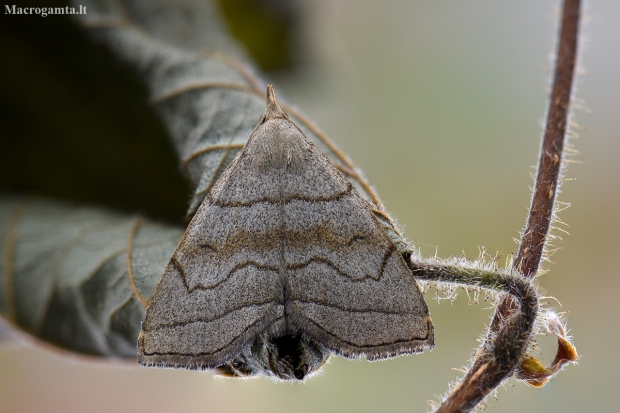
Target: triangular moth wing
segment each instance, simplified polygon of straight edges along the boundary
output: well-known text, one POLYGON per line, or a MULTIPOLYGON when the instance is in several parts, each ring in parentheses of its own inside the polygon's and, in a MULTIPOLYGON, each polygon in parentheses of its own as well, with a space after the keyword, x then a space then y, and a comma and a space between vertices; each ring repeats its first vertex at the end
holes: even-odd
POLYGON ((260 333, 268 333, 278 335, 285 330, 283 286, 280 267, 281 259, 279 235, 281 223, 278 211, 278 193, 271 190, 263 173, 258 171, 247 173, 252 167, 247 160, 256 151, 261 151, 256 128, 244 149, 238 153, 199 208, 189 225, 155 290, 146 312, 138 342, 138 362, 143 365, 195 369, 215 368, 231 360, 260 333))
POLYGON ((287 185, 282 188, 286 196, 281 204, 283 257, 286 277, 285 292, 285 315, 288 331, 301 333, 338 354, 351 358, 363 356, 370 360, 382 359, 421 351, 434 345, 434 332, 428 309, 418 285, 403 258, 387 235, 368 204, 326 156, 311 143, 296 126, 286 119, 279 119, 271 125, 273 139, 289 150, 287 157, 299 160, 297 167, 283 168, 280 179, 287 185), (286 192, 294 188, 304 188, 296 195, 286 192))

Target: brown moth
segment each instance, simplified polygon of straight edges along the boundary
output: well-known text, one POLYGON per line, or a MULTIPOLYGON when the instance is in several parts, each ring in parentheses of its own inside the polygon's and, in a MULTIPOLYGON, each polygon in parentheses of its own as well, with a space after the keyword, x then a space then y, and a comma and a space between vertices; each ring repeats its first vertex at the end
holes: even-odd
POLYGON ((267 109, 244 148, 236 156, 196 212, 156 288, 146 312, 138 342, 139 364, 150 366, 195 369, 216 369, 221 374, 233 376, 267 375, 281 379, 301 380, 320 368, 332 352, 345 357, 378 360, 421 351, 434 345, 433 325, 419 287, 401 255, 382 227, 371 208, 326 156, 310 142, 277 104, 273 86, 267 88, 267 109))

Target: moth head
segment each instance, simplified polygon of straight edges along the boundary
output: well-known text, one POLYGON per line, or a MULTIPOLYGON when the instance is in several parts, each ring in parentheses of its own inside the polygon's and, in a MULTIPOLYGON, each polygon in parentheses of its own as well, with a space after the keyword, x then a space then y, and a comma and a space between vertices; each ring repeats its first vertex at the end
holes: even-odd
POLYGON ((216 368, 216 373, 227 377, 249 377, 262 375, 282 380, 302 381, 319 370, 329 357, 330 352, 318 343, 303 337, 299 334, 286 334, 275 338, 268 335, 263 335, 256 338, 252 344, 231 361, 216 368))

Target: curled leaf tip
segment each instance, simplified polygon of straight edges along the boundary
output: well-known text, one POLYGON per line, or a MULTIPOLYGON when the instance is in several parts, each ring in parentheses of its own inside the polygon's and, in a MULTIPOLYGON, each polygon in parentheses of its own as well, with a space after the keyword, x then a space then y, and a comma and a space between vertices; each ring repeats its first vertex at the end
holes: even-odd
POLYGON ((551 366, 547 368, 543 366, 540 360, 534 356, 528 355, 522 360, 515 377, 534 387, 539 388, 543 387, 549 380, 569 363, 573 363, 577 361, 579 357, 575 348, 566 334, 566 330, 555 313, 550 313, 546 318, 544 323, 547 331, 556 336, 558 340, 558 349, 554 360, 551 366))

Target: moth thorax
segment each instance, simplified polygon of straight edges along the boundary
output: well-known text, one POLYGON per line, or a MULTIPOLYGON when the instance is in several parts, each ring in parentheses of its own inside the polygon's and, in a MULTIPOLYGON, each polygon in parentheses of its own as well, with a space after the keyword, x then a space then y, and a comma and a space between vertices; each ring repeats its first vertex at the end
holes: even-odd
POLYGON ((287 334, 274 338, 266 335, 257 337, 251 345, 231 361, 216 368, 216 372, 221 375, 233 377, 246 377, 264 375, 284 380, 292 380, 299 381, 303 380, 319 370, 329 357, 330 352, 317 342, 305 338, 298 334, 287 334))

